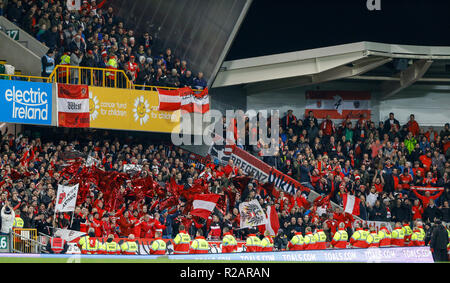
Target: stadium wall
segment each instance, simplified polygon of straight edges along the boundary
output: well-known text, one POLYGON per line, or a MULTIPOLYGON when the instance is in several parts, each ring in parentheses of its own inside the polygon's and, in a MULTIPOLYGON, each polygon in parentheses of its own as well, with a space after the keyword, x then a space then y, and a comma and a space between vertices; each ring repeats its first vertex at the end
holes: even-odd
POLYGON ((372 91, 370 90, 376 89, 376 85, 372 83, 344 82, 332 82, 321 84, 318 86, 309 86, 282 90, 270 91, 247 96, 246 103, 248 109, 260 110, 265 109, 279 109, 282 116, 287 110, 292 109, 297 117, 303 117, 305 111, 306 103, 305 92, 311 90, 352 90, 371 91, 371 118, 375 122, 383 121, 387 119, 390 112, 394 112, 396 117, 401 124, 405 124, 409 119, 409 114, 415 114, 416 119, 421 126, 433 126, 437 128, 443 127, 444 124, 450 122, 450 86, 422 85, 414 85, 385 100, 381 99, 379 91, 372 91))

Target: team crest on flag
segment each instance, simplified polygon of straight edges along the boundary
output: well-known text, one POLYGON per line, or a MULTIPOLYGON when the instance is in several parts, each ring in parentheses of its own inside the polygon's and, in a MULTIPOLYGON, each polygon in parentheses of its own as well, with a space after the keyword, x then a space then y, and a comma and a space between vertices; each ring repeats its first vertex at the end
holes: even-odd
POLYGON ((58 190, 56 200, 55 208, 55 212, 70 212, 74 211, 76 203, 78 192, 79 184, 77 184, 73 186, 68 186, 58 185, 58 190))
POLYGON ((239 206, 240 216, 240 228, 246 228, 255 227, 260 225, 264 225, 267 223, 267 219, 265 214, 258 201, 256 200, 251 200, 253 201, 241 203, 239 206))

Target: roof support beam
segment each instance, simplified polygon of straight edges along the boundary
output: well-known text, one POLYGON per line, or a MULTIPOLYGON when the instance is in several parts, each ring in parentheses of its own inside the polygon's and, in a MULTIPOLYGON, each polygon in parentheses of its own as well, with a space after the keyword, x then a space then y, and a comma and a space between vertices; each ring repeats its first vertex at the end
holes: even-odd
POLYGON ((249 95, 269 91, 292 88, 302 86, 317 84, 329 81, 346 78, 363 74, 371 70, 379 67, 391 61, 391 58, 375 57, 366 57, 348 64, 339 66, 316 74, 305 76, 275 80, 246 85, 247 94, 249 95))
POLYGON ((418 60, 405 70, 396 75, 399 77, 399 81, 386 81, 381 84, 381 99, 386 99, 394 95, 404 89, 410 86, 422 78, 425 74, 434 61, 431 60, 418 60))

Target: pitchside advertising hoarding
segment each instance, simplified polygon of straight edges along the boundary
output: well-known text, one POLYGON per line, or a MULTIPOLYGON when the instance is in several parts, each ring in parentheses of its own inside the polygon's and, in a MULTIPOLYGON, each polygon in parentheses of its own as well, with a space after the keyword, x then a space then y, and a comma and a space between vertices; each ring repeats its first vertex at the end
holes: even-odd
POLYGON ((1 105, 0 118, 1 122, 25 124, 48 125, 52 125, 52 84, 48 83, 27 82, 11 80, 0 80, 0 101, 1 105))

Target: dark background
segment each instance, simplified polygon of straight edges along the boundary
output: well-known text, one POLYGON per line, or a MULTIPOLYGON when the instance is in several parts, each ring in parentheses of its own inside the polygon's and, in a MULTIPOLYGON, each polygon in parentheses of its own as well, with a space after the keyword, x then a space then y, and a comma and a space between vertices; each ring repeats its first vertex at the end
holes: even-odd
POLYGON ((279 0, 254 0, 252 5, 228 54, 226 60, 231 60, 268 55, 363 41, 370 41, 383 43, 421 45, 450 46, 450 0, 381 0, 381 11, 369 11, 366 6, 366 0, 299 0, 295 1, 279 0))

